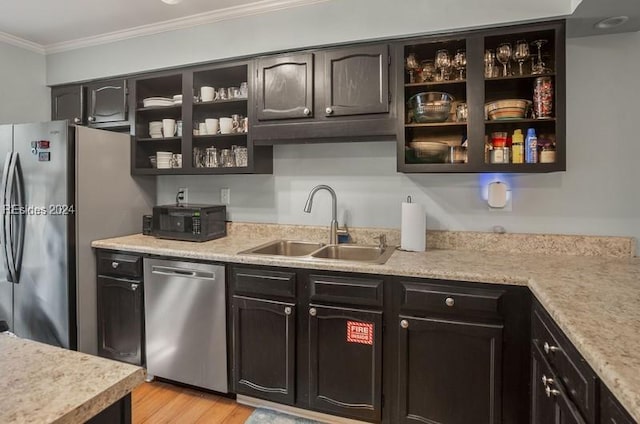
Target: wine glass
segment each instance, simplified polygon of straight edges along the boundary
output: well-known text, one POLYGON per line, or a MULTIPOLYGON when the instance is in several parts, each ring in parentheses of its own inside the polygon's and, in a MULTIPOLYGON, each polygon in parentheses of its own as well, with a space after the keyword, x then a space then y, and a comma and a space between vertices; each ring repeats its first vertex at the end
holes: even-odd
POLYGON ((484 75, 485 73, 485 78, 489 78, 493 77, 493 70, 495 62, 495 53, 492 49, 487 49, 486 51, 485 49, 484 60, 484 64, 485 68, 484 75))
POLYGON ((428 82, 433 81, 434 76, 436 72, 436 71, 433 60, 423 60, 421 63, 421 76, 422 82, 428 82))
POLYGON ((503 65, 503 76, 508 76, 507 66, 509 63, 512 53, 511 45, 508 43, 504 43, 499 45, 496 51, 496 57, 499 62, 503 65))
POLYGON ((548 41, 543 39, 539 39, 532 42, 531 44, 536 46, 538 51, 537 52, 537 63, 533 67, 532 74, 542 74, 549 73, 552 71, 548 68, 547 68, 542 58, 542 53, 541 49, 543 45, 545 45, 548 41))
POLYGON ((459 73, 459 80, 464 80, 464 72, 466 68, 467 62, 466 55, 466 51, 463 49, 459 49, 454 56, 453 61, 453 65, 459 73))
POLYGON ((410 53, 406 58, 405 65, 405 67, 409 74, 409 81, 410 83, 414 83, 416 82, 415 77, 415 71, 419 70, 421 68, 418 62, 414 53, 410 53))
POLYGON ((448 51, 443 49, 436 52, 435 64, 436 68, 440 70, 440 80, 443 81, 445 80, 445 75, 449 76, 448 75, 448 71, 451 66, 451 60, 448 51))
POLYGON ((519 64, 519 75, 522 76, 523 74, 523 63, 530 57, 529 44, 524 40, 518 40, 515 45, 514 58, 519 64))

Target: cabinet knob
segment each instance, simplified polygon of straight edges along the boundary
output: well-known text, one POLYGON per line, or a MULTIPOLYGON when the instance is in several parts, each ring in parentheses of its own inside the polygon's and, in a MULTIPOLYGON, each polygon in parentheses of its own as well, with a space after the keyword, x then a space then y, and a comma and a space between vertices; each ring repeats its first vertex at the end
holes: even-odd
POLYGON ((409 327, 409 323, 408 321, 403 319, 404 320, 401 320, 400 324, 401 328, 406 329, 409 327))
POLYGON ((542 383, 546 386, 554 383, 554 379, 546 377, 544 374, 541 379, 542 383))
POLYGON ((446 306, 451 307, 453 307, 455 304, 455 299, 451 297, 447 297, 445 300, 445 302, 446 306))
POLYGON ((305 116, 309 116, 311 114, 311 110, 308 108, 304 108, 303 113, 305 116))
POLYGON ((545 342, 543 346, 543 348, 546 354, 553 353, 560 350, 560 348, 556 346, 551 345, 547 342, 545 342))
POLYGON ((317 315, 317 311, 316 308, 310 308, 309 313, 311 316, 315 316, 317 315))
POLYGON ((89 116, 88 119, 89 122, 95 122, 96 120, 96 118, 92 116, 89 116))
POLYGON ((327 115, 331 115, 333 113, 333 109, 331 107, 327 107, 325 111, 327 115))
POLYGON ((111 263, 111 265, 113 269, 117 269, 118 268, 120 264, 117 262, 115 261, 111 263))
POLYGON ((285 307, 284 310, 285 315, 291 315, 292 311, 292 308, 290 307, 285 307))
POLYGON ((545 392, 548 397, 554 396, 558 396, 560 393, 559 391, 548 386, 545 388, 545 392))
POLYGON ((132 291, 136 291, 138 287, 138 284, 132 283, 131 285, 131 289, 132 291))
POLYGON ((73 121, 75 124, 79 124, 83 121, 80 118, 76 117, 73 120, 73 121))

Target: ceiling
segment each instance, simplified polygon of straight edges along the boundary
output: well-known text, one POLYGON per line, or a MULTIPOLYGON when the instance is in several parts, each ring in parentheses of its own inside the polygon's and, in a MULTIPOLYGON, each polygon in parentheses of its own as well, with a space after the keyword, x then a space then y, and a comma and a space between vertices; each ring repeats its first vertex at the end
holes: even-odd
MULTIPOLYGON (((21 0, 17 1, 3 0, 0 16, 0 39, 24 47, 45 53, 72 49, 92 44, 99 44, 121 39, 171 30, 227 19, 239 18, 247 14, 253 14, 329 1, 350 1, 343 0, 184 0, 176 5, 168 5, 158 0, 87 0, 21 0)), ((568 17, 568 36, 580 36, 640 30, 640 0, 570 0, 572 8, 578 6, 574 14, 568 17), (628 15, 631 19, 623 27, 607 30, 594 30, 594 24, 603 18, 617 15, 628 15)), ((462 7, 466 1, 478 0, 449 0, 449 13, 456 13, 456 8, 462 7)), ((514 8, 513 0, 497 0, 496 3, 504 2, 504 8, 514 8)), ((424 0, 426 6, 432 1, 442 0, 424 0)))

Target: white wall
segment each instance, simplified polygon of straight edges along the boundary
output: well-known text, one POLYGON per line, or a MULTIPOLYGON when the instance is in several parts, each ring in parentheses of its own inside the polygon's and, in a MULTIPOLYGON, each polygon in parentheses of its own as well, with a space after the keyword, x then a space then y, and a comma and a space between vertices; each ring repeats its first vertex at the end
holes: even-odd
POLYGON ((188 64, 289 49, 362 40, 446 31, 462 28, 493 26, 500 23, 536 20, 567 15, 573 11, 571 0, 511 0, 508 8, 502 0, 469 1, 465 0, 427 1, 423 0, 335 0, 209 24, 54 54, 47 55, 47 83, 51 85, 188 64))
POLYGON ((47 120, 50 115, 50 92, 45 83, 46 73, 46 63, 44 55, 33 52, 1 42, 0 43, 0 124, 5 123, 32 122, 47 120))
POLYGON ((636 93, 640 92, 640 33, 570 39, 567 46, 567 172, 541 175, 518 175, 506 177, 513 188, 513 212, 490 212, 481 198, 481 188, 491 175, 405 175, 396 173, 394 144, 390 142, 277 146, 274 155, 274 174, 269 176, 223 176, 159 177, 159 203, 173 203, 177 187, 189 187, 189 201, 218 202, 220 187, 231 187, 231 220, 328 225, 330 211, 329 196, 320 192, 311 215, 302 212, 308 191, 316 184, 329 183, 338 193, 340 219, 347 210, 350 226, 400 227, 400 202, 408 195, 427 206, 428 228, 439 229, 488 231, 495 225, 501 225, 511 232, 562 233, 634 236, 640 239, 640 144, 636 93))

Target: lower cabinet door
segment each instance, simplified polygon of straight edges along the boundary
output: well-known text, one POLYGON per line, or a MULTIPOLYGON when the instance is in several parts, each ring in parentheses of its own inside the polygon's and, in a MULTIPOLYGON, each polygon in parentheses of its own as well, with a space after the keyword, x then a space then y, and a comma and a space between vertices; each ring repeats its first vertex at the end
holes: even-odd
POLYGON ((143 335, 142 331, 144 314, 143 309, 143 285, 139 282, 107 276, 98 276, 97 284, 98 336, 98 354, 101 356, 142 366, 143 354, 143 335))
POLYGON ((382 329, 382 312, 346 308, 309 305, 309 363, 310 371, 309 392, 311 408, 323 412, 366 421, 379 422, 381 415, 382 329))
POLYGON ((398 423, 485 424, 501 424, 502 337, 503 327, 500 325, 400 316, 398 324, 400 328, 398 348, 399 357, 398 388, 398 423))
POLYGON ((233 378, 236 393, 285 404, 295 404, 295 304, 237 296, 233 296, 232 304, 233 312, 233 378))
POLYGON ((531 390, 531 424, 556 424, 557 406, 554 398, 546 393, 548 379, 553 379, 550 368, 538 352, 536 347, 532 345, 531 390))

